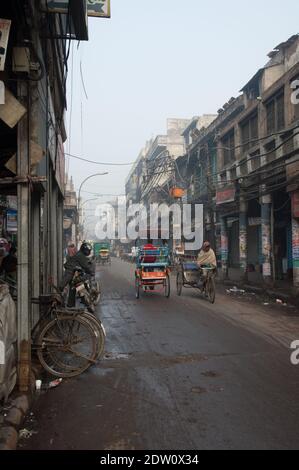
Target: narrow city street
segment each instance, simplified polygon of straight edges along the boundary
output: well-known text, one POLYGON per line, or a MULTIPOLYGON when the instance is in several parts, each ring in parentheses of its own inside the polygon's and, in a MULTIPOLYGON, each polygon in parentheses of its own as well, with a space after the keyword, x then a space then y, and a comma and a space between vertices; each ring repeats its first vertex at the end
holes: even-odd
POLYGON ((236 449, 298 449, 299 439, 299 412, 298 389, 299 367, 291 366, 287 325, 294 325, 294 341, 299 330, 299 318, 296 314, 275 320, 260 303, 233 299, 220 289, 215 305, 211 305, 194 291, 184 290, 182 297, 176 295, 174 277, 171 297, 168 301, 162 294, 142 295, 139 301, 135 300, 134 283, 134 266, 113 258, 111 267, 101 268, 99 275, 102 281, 103 297, 98 312, 107 332, 106 352, 104 359, 86 373, 76 379, 66 380, 58 387, 43 394, 36 400, 31 416, 24 425, 34 431, 31 439, 20 439, 19 449, 109 450, 236 449))

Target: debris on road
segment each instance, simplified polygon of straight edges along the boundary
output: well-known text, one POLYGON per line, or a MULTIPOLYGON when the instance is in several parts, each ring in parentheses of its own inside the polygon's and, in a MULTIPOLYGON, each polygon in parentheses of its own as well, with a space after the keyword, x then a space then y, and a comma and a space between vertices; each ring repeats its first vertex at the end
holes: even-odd
POLYGON ((19 431, 19 438, 22 439, 27 439, 31 438, 33 434, 37 434, 37 431, 29 430, 25 428, 19 431))
POLYGON ((58 379, 57 379, 49 383, 47 387, 49 389, 55 388, 61 384, 63 380, 64 379, 60 378, 58 379))
POLYGON ((41 380, 36 380, 36 390, 39 391, 41 390, 42 382, 41 380))
POLYGON ((228 290, 227 289, 227 293, 240 294, 245 294, 246 292, 246 291, 242 289, 238 289, 236 286, 232 288, 228 290))
POLYGON ((191 390, 191 392, 197 394, 201 394, 206 392, 206 389, 203 388, 198 386, 199 387, 193 387, 191 390))

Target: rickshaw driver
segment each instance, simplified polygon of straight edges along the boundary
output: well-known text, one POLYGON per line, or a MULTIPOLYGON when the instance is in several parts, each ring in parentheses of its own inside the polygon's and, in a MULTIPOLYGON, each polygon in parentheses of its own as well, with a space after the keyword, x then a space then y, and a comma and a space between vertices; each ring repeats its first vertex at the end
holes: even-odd
MULTIPOLYGON (((198 267, 201 268, 214 268, 215 272, 217 268, 217 263, 216 256, 214 251, 211 247, 210 242, 206 241, 205 241, 201 250, 198 255, 197 262, 198 267)), ((203 287, 205 287, 206 279, 206 275, 203 280, 203 287)))

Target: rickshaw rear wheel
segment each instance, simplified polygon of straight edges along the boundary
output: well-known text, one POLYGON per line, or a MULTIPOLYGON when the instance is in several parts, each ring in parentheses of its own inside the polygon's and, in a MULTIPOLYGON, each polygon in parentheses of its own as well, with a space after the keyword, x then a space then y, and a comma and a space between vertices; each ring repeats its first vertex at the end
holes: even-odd
POLYGON ((177 283, 176 281, 177 287, 177 295, 180 296, 182 295, 183 281, 183 276, 182 272, 178 272, 177 277, 177 283))
POLYGON ((164 282, 166 283, 164 284, 165 290, 165 297, 168 298, 170 297, 170 278, 168 274, 167 274, 164 282))
POLYGON ((140 297, 140 289, 139 278, 137 277, 135 277, 135 291, 136 299, 139 299, 140 297))

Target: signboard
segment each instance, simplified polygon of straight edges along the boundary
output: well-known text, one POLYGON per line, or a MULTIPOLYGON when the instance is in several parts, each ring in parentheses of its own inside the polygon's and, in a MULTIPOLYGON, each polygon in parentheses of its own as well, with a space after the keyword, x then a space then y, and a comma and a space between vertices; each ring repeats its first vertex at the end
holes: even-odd
POLYGON ((87 4, 88 16, 99 17, 110 18, 111 16, 111 9, 110 0, 87 0, 87 4))
MULTIPOLYGON (((111 16, 111 9, 110 0, 87 0, 87 12, 88 16, 110 18, 111 16)), ((69 7, 69 0, 45 0, 45 7, 48 12, 55 13, 60 13, 67 14, 69 7)))
POLYGON ((6 57, 9 35, 11 24, 11 20, 4 19, 0 19, 0 71, 4 71, 6 57))
POLYGON ((12 233, 16 233, 17 231, 17 211, 9 210, 7 213, 6 217, 7 219, 7 226, 6 228, 7 232, 12 233))
POLYGON ((261 225, 262 221, 261 222, 261 217, 249 217, 248 220, 248 225, 252 227, 254 226, 258 226, 261 225))
POLYGON ((227 187, 217 191, 216 202, 217 205, 223 204, 235 201, 236 191, 235 187, 227 187))
POLYGON ((293 260, 293 264, 295 268, 299 268, 299 222, 294 219, 292 225, 292 244, 293 260))
POLYGON ((65 217, 63 220, 63 229, 66 230, 70 229, 73 222, 74 221, 70 218, 65 217))
POLYGON ((16 99, 10 91, 6 87, 5 92, 5 104, 0 105, 0 117, 10 128, 14 128, 21 118, 25 115, 26 111, 25 107, 16 99))
POLYGON ((292 205, 293 217, 298 218, 299 218, 299 192, 294 192, 292 195, 292 205))

